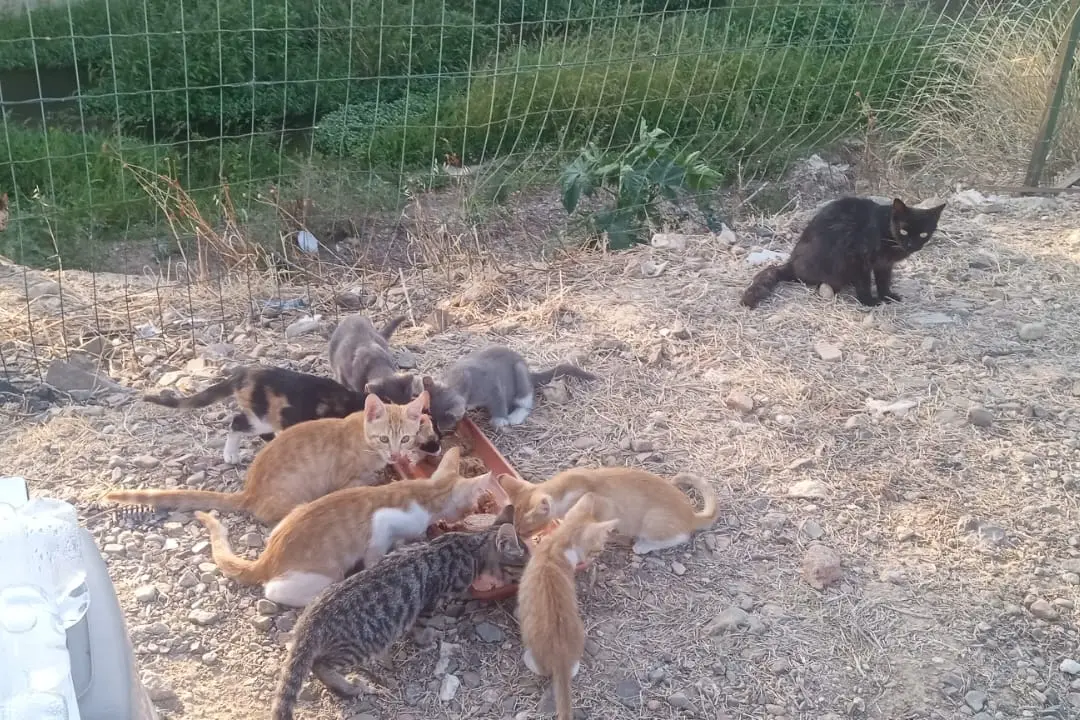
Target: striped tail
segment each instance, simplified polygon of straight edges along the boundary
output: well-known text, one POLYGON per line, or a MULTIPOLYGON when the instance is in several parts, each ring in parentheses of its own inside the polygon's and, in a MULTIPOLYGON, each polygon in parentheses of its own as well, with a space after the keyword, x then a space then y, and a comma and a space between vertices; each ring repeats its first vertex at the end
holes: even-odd
POLYGON ((233 370, 227 378, 194 395, 186 397, 180 397, 171 392, 164 392, 156 395, 152 394, 147 394, 142 397, 144 401, 172 408, 188 409, 205 407, 230 397, 246 376, 246 370, 241 367, 233 370))
POLYGON ((304 681, 311 672, 318 649, 318 644, 306 625, 302 621, 295 634, 295 640, 287 655, 280 674, 278 685, 272 705, 271 720, 293 720, 293 711, 304 681))

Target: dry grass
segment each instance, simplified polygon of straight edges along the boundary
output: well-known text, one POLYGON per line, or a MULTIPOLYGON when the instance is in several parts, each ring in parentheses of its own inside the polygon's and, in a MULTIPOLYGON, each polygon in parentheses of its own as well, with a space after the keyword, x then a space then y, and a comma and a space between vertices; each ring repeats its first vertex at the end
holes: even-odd
MULTIPOLYGON (((1062 564, 1080 558, 1080 421, 1075 396, 1080 390, 1080 207, 1075 202, 985 215, 950 206, 938 241, 899 269, 897 287, 906 302, 867 311, 845 296, 831 302, 793 285, 755 312, 735 302, 752 272, 739 253, 706 236, 678 254, 641 247, 621 254, 573 254, 540 266, 491 260, 428 271, 356 275, 302 288, 235 279, 220 289, 147 284, 133 294, 154 292, 163 308, 214 319, 193 340, 187 325, 170 326, 165 340, 126 337, 113 371, 126 384, 147 389, 209 342, 230 342, 240 362, 261 354, 264 361, 325 373, 325 338, 315 334, 287 341, 281 332, 296 314, 271 319, 249 314, 250 297, 310 297, 313 311, 334 316, 334 297, 361 284, 375 298, 369 312, 380 317, 408 311, 418 320, 394 336, 428 372, 489 341, 509 343, 541 368, 570 357, 604 378, 599 383, 553 383, 526 425, 491 434, 499 448, 526 478, 538 479, 575 464, 635 464, 666 474, 689 469, 711 477, 725 510, 719 523, 684 547, 641 560, 616 547, 601 557, 593 585, 583 580, 582 601, 590 643, 574 699, 593 718, 961 718, 965 691, 986 691, 991 715, 1068 717, 1077 692, 1056 667, 1080 645, 1076 622, 1080 591, 1062 564), (817 533, 843 557, 843 579, 822 594, 800 579, 800 557, 817 533), (709 620, 733 605, 750 613, 751 627, 710 636, 709 620), (814 502, 789 497, 788 487, 806 478, 821 483, 827 496, 814 502), (1023 607, 1036 596, 1058 604, 1059 621, 1037 620, 1023 607), (978 429, 964 420, 975 404, 991 409, 994 425, 978 429), (735 390, 753 397, 755 409, 744 415, 723 402, 735 390), (1021 342, 1016 328, 1027 321, 1046 324, 1042 340, 1021 342), (824 363, 813 349, 821 341, 839 346, 843 360, 824 363), (867 400, 914 403, 904 412, 877 414, 867 400), (443 331, 425 323, 436 309, 452 320, 443 331), (666 267, 656 278, 641 275, 645 263, 666 267), (949 316, 943 325, 926 324, 932 312, 949 316)), ((128 547, 108 559, 144 670, 166 680, 179 697, 163 702, 171 717, 252 719, 264 717, 294 612, 255 628, 258 591, 203 572, 205 531, 185 513, 173 527, 126 528, 99 514, 87 519, 98 540, 128 547), (193 606, 220 613, 219 623, 199 628, 185 619, 193 606), (160 588, 158 600, 138 604, 132 591, 148 583, 160 588), (159 539, 169 536, 179 547, 162 553, 159 539), (177 579, 187 572, 200 583, 186 588, 177 579)), ((229 408, 177 413, 135 402, 111 407, 71 406, 0 428, 0 462, 42 491, 71 499, 85 510, 109 486, 237 487, 241 473, 219 461, 229 408), (161 462, 151 469, 132 460, 149 453, 161 462)), ((400 687, 389 697, 343 702, 318 689, 301 704, 301 717, 474 718, 534 717, 545 688, 523 670, 512 605, 452 604, 431 623, 435 639, 453 645, 449 669, 465 683, 450 704, 437 701, 439 646, 401 642, 392 652, 400 687), (482 644, 473 631, 483 621, 503 629, 503 643, 482 644)), ((28 355, 18 285, 0 306, 20 308, 0 320, 18 364, 28 355)), ((159 317, 158 302, 131 300, 130 325, 159 317)), ((75 299, 90 297, 89 276, 66 272, 63 283, 75 299)), ((233 538, 267 529, 238 516, 229 520, 233 538)), ((123 295, 99 293, 99 305, 123 303, 123 295)), ((747 245, 764 241, 744 229, 747 245)))
MULTIPOLYGON (((1030 157, 1034 140, 1047 100, 1047 89, 1054 70, 1059 43, 1068 25, 1069 3, 1030 2, 1004 12, 999 3, 981 3, 970 10, 972 18, 950 26, 944 42, 944 61, 938 75, 913 92, 912 107, 917 108, 908 119, 903 140, 887 144, 886 153, 892 176, 940 186, 943 180, 1000 185, 1020 182, 1030 157)), ((1075 167, 1080 160, 1080 75, 1074 71, 1067 80, 1068 91, 1048 162, 1046 180, 1075 167)))

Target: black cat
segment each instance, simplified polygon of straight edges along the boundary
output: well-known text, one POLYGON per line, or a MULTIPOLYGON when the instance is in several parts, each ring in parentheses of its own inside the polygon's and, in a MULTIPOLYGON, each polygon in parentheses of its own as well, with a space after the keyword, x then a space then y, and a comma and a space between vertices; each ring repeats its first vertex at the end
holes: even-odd
POLYGON ((928 209, 910 208, 901 199, 894 199, 891 205, 883 205, 869 198, 845 197, 829 203, 816 214, 804 230, 785 264, 766 268, 757 274, 742 296, 741 304, 753 308, 766 298, 779 282, 799 281, 812 285, 827 284, 836 292, 853 285, 858 301, 864 305, 875 306, 886 300, 897 301, 902 300, 890 287, 894 265, 922 248, 934 233, 945 204, 928 209), (872 274, 879 297, 874 297, 871 288, 872 274))

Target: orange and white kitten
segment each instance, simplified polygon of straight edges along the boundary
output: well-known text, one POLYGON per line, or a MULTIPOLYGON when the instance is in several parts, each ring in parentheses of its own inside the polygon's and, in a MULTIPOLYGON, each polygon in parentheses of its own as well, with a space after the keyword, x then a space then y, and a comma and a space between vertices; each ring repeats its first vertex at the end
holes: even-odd
POLYGON ((711 526, 719 515, 719 508, 715 493, 704 479, 688 473, 681 473, 671 481, 642 469, 623 467, 575 468, 561 472, 545 482, 534 484, 509 475, 501 475, 499 480, 515 508, 515 527, 521 536, 529 536, 565 514, 587 492, 597 496, 596 513, 599 520, 616 519, 618 534, 635 538, 632 550, 639 555, 687 543, 693 532, 711 526), (704 498, 704 509, 697 513, 686 495, 676 485, 692 485, 704 498))
POLYGON ((426 420, 430 432, 430 419, 422 415, 429 399, 426 391, 406 405, 386 405, 373 394, 366 396, 364 410, 342 418, 327 418, 303 422, 287 428, 257 454, 246 475, 243 491, 236 493, 182 489, 107 492, 104 499, 120 503, 145 505, 172 510, 224 510, 247 511, 266 524, 274 524, 297 506, 346 487, 370 485, 381 481, 380 474, 390 463, 417 455, 417 442, 423 442, 422 421, 426 420))
POLYGON ((472 510, 485 492, 504 495, 490 472, 470 479, 459 476, 460 448, 449 449, 430 478, 395 482, 381 486, 349 488, 337 491, 296 508, 285 517, 270 534, 266 548, 256 561, 248 560, 234 555, 229 544, 226 529, 217 519, 199 511, 195 516, 209 529, 213 559, 225 575, 243 584, 263 583, 266 598, 280 604, 303 607, 328 585, 341 580, 362 560, 366 569, 372 567, 396 542, 421 539, 430 525, 440 520, 456 521, 472 510))
POLYGON ((595 497, 587 492, 570 508, 563 521, 552 533, 537 544, 525 568, 518 590, 518 615, 525 652, 523 658, 525 664, 534 674, 552 678, 558 720, 572 720, 571 679, 577 675, 584 648, 585 632, 577 601, 574 573, 577 564, 599 554, 618 520, 597 521, 595 515, 595 497))

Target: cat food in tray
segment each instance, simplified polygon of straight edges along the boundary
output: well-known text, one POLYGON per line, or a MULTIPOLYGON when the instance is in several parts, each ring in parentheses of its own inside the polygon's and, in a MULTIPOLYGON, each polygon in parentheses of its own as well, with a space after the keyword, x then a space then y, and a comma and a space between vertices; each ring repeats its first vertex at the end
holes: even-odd
MULTIPOLYGON (((498 476, 505 474, 521 477, 480 429, 470 418, 464 418, 458 425, 454 434, 445 436, 442 441, 443 452, 455 446, 460 446, 462 450, 461 475, 468 477, 482 474, 490 470, 498 476)), ((507 501, 507 497, 495 498, 489 493, 480 500, 474 513, 468 515, 456 523, 440 522, 430 527, 428 533, 429 538, 451 531, 480 531, 490 527, 507 501)), ((517 590, 517 584, 502 584, 489 577, 481 577, 471 587, 470 594, 473 598, 485 600, 498 600, 513 596, 517 590)), ((430 458, 417 465, 395 466, 395 470, 402 479, 430 476, 438 463, 438 458, 430 458)), ((525 541, 532 547, 557 526, 557 521, 525 541)), ((579 564, 578 571, 585 566, 579 564)))

